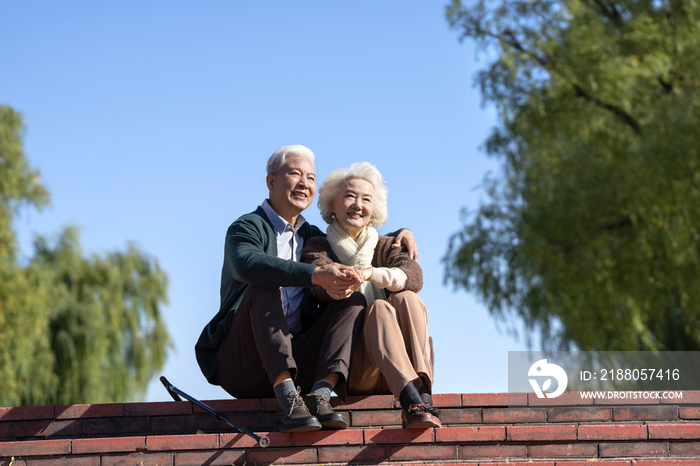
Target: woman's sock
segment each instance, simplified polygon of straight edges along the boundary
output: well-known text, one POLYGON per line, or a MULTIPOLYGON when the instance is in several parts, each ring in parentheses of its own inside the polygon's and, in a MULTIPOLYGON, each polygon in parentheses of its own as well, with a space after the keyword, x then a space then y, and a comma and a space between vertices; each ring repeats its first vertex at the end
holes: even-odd
POLYGON ((407 410, 411 405, 418 404, 422 404, 423 401, 418 391, 411 380, 404 388, 401 392, 399 397, 399 401, 403 409, 407 410))
POLYGON ((429 389, 425 379, 421 377, 422 384, 418 391, 424 403, 428 404, 428 406, 431 410, 433 407, 433 403, 430 389, 429 389))

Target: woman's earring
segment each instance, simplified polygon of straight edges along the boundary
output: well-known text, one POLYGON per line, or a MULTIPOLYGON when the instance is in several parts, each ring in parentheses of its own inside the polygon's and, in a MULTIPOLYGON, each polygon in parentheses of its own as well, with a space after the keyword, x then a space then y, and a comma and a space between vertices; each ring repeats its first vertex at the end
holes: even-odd
POLYGON ((331 220, 334 221, 335 221, 336 217, 335 213, 332 213, 331 216, 331 220))

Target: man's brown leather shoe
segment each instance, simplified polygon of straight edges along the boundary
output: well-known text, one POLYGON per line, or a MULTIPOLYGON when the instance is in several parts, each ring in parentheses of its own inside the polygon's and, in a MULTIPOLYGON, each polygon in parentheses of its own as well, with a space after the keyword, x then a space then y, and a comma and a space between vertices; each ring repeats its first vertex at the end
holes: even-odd
POLYGON ((297 394, 293 394, 281 400, 278 397, 277 404, 277 414, 276 419, 275 432, 302 432, 320 430, 322 426, 318 419, 310 413, 301 396, 297 394))
POLYGON ((339 413, 335 413, 332 408, 329 401, 319 394, 311 393, 304 396, 303 399, 311 414, 317 418, 322 425, 323 429, 334 430, 346 429, 348 426, 346 419, 339 413))
POLYGON ((431 410, 425 402, 420 404, 414 404, 409 406, 408 410, 402 409, 402 424, 403 428, 418 429, 437 428, 441 427, 441 421, 436 415, 432 414, 438 412, 435 410, 431 410))

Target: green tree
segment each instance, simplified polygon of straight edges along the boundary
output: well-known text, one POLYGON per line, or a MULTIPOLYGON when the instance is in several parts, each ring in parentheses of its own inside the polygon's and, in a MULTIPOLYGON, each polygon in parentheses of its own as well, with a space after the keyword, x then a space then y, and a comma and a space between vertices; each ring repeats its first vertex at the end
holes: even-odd
POLYGON ((485 143, 486 152, 502 160, 502 176, 485 180, 489 200, 465 216, 463 229, 452 237, 445 259, 446 281, 478 293, 497 319, 521 318, 529 330, 541 332, 544 349, 621 350, 700 350, 700 339, 700 97, 700 3, 683 0, 530 0, 478 1, 467 6, 456 0, 447 9, 447 20, 467 38, 473 38, 492 60, 476 77, 485 100, 496 105, 500 121, 485 143))
POLYGON ((160 307, 166 302, 167 278, 155 259, 149 257, 130 244, 126 250, 85 257, 80 248, 77 229, 69 226, 53 242, 39 236, 35 242, 35 254, 26 265, 19 265, 17 242, 12 220, 20 207, 29 206, 40 208, 49 202, 48 192, 40 183, 37 171, 30 169, 22 145, 23 129, 22 116, 9 107, 0 105, 0 406, 113 402, 140 399, 144 394, 149 380, 163 366, 170 340, 160 315, 160 307))

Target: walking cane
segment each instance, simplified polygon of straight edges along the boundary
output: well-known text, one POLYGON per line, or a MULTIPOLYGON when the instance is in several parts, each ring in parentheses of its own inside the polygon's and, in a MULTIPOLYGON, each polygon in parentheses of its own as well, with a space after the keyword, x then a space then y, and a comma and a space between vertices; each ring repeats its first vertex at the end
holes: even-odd
POLYGON ((175 401, 182 401, 181 396, 194 403, 215 416, 217 420, 222 420, 230 425, 240 432, 251 437, 256 440, 260 447, 264 448, 268 446, 270 442, 268 437, 264 436, 259 436, 235 423, 205 404, 188 395, 174 386, 163 376, 161 376, 160 380, 175 401))

